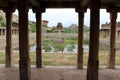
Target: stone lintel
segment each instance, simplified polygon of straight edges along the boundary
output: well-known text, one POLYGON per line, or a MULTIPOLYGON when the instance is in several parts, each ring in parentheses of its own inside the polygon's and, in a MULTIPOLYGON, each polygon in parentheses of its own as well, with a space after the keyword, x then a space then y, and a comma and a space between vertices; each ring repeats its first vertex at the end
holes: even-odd
POLYGON ((83 7, 79 7, 75 8, 75 11, 78 12, 86 12, 87 10, 87 8, 83 7))
POLYGON ((15 12, 16 8, 15 10, 15 7, 11 6, 12 7, 8 7, 3 9, 2 8, 3 12, 11 12, 11 13, 15 12))
POLYGON ((110 7, 108 9, 107 7, 107 12, 120 12, 120 8, 110 7))
POLYGON ((44 13, 46 9, 43 7, 34 7, 32 8, 33 12, 34 13, 44 13))

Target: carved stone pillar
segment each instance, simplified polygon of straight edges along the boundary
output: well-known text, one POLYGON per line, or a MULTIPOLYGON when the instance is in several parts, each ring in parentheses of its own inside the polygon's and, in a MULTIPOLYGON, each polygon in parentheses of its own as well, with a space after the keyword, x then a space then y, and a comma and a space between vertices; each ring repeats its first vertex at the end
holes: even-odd
POLYGON ((1 28, 0 31, 0 37, 2 33, 1 32, 1 28))
POLYGON ((28 4, 27 0, 18 0, 18 4, 19 18, 19 54, 20 58, 19 63, 20 80, 30 80, 30 65, 29 50, 29 36, 28 29, 29 31, 28 26, 28 4))
POLYGON ((8 8, 5 10, 6 14, 6 65, 4 66, 9 67, 13 66, 12 65, 12 30, 11 26, 12 18, 12 12, 14 12, 14 9, 12 8, 8 8))
POLYGON ((109 58, 108 63, 108 68, 113 69, 115 68, 115 62, 116 50, 115 46, 116 36, 116 24, 117 12, 115 10, 111 10, 110 15, 111 19, 110 17, 111 21, 111 25, 110 38, 110 45, 109 56, 108 60, 109 58))
POLYGON ((41 38, 42 38, 41 29, 42 25, 41 27, 42 13, 43 12, 45 12, 45 8, 33 8, 33 12, 36 13, 36 68, 42 68, 42 51, 41 38))
POLYGON ((86 12, 86 9, 78 8, 76 8, 76 12, 78 12, 78 49, 77 62, 77 67, 78 69, 82 69, 83 67, 83 45, 84 31, 84 12, 86 12))
POLYGON ((3 29, 3 35, 5 35, 5 33, 6 29, 3 29))
POLYGON ((100 12, 100 0, 91 0, 90 9, 90 36, 89 51, 88 63, 87 72, 87 80, 98 80, 98 76, 99 66, 99 61, 98 57, 99 53, 99 37, 100 27, 99 29, 100 21, 100 14, 99 16, 100 12))

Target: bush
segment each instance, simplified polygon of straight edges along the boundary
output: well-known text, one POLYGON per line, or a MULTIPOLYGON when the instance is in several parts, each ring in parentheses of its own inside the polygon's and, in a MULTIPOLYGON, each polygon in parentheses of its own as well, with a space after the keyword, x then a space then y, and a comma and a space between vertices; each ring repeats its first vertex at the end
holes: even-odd
POLYGON ((87 39, 86 39, 83 41, 85 45, 88 45, 89 44, 89 40, 87 39))
POLYGON ((30 29, 32 33, 36 32, 36 26, 31 24, 30 27, 30 29))
POLYGON ((45 46, 42 48, 46 51, 44 52, 48 52, 51 51, 51 47, 49 46, 45 46))
POLYGON ((4 17, 0 16, 0 22, 3 21, 3 18, 4 17))
POLYGON ((3 21, 1 21, 1 25, 2 27, 6 27, 6 23, 3 21))
POLYGON ((61 44, 54 44, 53 46, 56 52, 57 51, 62 51, 63 52, 65 46, 64 42, 63 44, 59 43, 61 44))
POLYGON ((68 48, 68 51, 74 51, 72 50, 76 47, 75 46, 74 44, 70 44, 67 48, 68 48))

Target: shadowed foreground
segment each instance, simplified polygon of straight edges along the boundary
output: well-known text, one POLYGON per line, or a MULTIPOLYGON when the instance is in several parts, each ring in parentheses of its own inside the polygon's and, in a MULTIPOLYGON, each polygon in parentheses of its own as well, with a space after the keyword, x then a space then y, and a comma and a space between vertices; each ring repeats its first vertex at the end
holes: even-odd
MULTIPOLYGON (((43 68, 41 69, 31 68, 31 80, 86 80, 86 69, 81 70, 75 69, 67 69, 53 68, 55 69, 51 68, 43 68)), ((19 80, 19 69, 15 67, 13 68, 14 67, 10 68, 2 68, 4 67, 0 68, 0 80, 19 80)), ((113 69, 115 70, 109 69, 107 69, 103 68, 105 69, 100 69, 99 72, 99 80, 120 80, 120 75, 119 77, 120 73, 120 69, 113 69)))

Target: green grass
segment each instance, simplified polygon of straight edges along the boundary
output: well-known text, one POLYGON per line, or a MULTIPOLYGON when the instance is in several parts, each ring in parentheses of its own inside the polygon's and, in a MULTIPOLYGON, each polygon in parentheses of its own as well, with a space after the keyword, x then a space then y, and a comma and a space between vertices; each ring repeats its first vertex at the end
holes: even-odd
POLYGON ((3 64, 5 63, 5 53, 0 53, 0 63, 3 64))
MULTIPOLYGON (((58 53, 60 54, 53 53, 55 54, 50 54, 44 53, 46 54, 42 54, 43 67, 44 66, 76 66, 77 64, 77 54, 66 54, 58 53)), ((106 52, 100 52, 99 55, 99 63, 102 67, 102 65, 107 66, 108 57, 108 53, 106 52)), ((19 54, 17 53, 13 53, 13 62, 14 64, 18 64, 19 58, 19 54)), ((34 53, 30 53, 31 63, 33 65, 37 64, 36 63, 35 60, 36 62, 36 54, 34 53)), ((4 64, 5 62, 5 53, 0 53, 0 64, 4 64)), ((88 57, 88 53, 84 53, 83 60, 84 58, 83 62, 84 61, 83 63, 85 67, 87 65, 88 57)), ((117 52, 116 55, 116 65, 120 65, 120 52, 117 52)))

